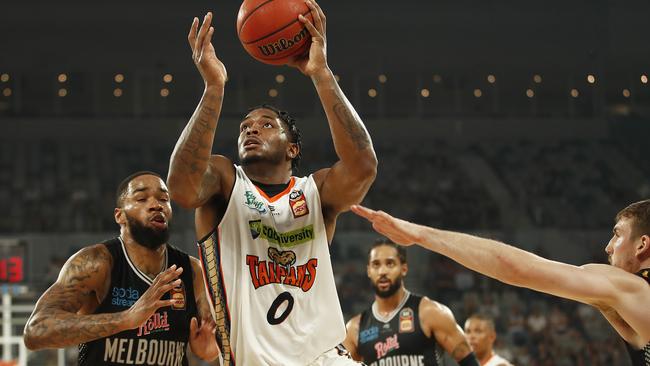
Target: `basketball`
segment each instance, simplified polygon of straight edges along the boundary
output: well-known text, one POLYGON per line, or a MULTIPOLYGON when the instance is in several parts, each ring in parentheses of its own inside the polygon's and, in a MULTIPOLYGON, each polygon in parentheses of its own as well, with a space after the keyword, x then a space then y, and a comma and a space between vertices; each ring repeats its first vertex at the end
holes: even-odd
POLYGON ((308 51, 312 40, 308 30, 298 19, 298 15, 301 14, 313 22, 309 7, 305 4, 304 0, 244 0, 240 8, 237 18, 237 30, 238 36, 245 50, 254 58, 264 63, 274 65, 282 65, 288 63, 294 58, 308 51))

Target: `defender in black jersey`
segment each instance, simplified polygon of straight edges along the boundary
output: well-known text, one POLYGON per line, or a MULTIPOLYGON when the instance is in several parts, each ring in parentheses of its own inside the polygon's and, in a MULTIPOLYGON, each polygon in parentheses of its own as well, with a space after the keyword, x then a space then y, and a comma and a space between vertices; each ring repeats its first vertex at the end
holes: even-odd
POLYGON ((528 288, 577 301, 597 307, 626 343, 634 366, 650 366, 650 318, 647 314, 647 309, 650 304, 650 284, 648 280, 650 273, 650 199, 630 204, 616 215, 613 236, 605 248, 611 264, 588 264, 580 267, 545 259, 534 254, 496 241, 459 233, 426 227, 395 218, 384 212, 376 211, 360 206, 352 206, 353 212, 369 220, 377 231, 401 245, 417 244, 448 257, 470 269, 509 284, 528 288))
POLYGON ((167 243, 169 237, 168 226, 172 213, 166 185, 157 174, 150 172, 138 172, 126 178, 118 188, 115 218, 121 229, 119 237, 82 249, 68 260, 62 269, 56 282, 42 295, 25 327, 24 340, 28 349, 61 348, 79 344, 79 365, 151 365, 184 366, 188 364, 186 353, 187 343, 198 357, 214 361, 219 352, 214 335, 216 324, 212 316, 204 290, 203 277, 199 261, 167 243))
POLYGON ((375 291, 375 301, 367 310, 351 319, 347 325, 347 336, 344 344, 355 360, 361 361, 370 366, 439 366, 441 357, 436 350, 438 345, 449 353, 461 366, 472 365, 478 366, 478 362, 471 350, 468 342, 450 310, 445 306, 429 299, 409 292, 405 288, 402 281, 408 270, 405 249, 383 239, 376 242, 370 250, 367 271, 375 291))

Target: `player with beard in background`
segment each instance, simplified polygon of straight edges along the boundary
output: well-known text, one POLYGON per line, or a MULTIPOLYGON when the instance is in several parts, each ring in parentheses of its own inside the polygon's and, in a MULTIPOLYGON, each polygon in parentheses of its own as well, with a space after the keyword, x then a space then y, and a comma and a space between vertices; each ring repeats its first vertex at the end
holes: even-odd
POLYGON ((158 174, 142 170, 129 176, 118 186, 114 219, 120 226, 120 235, 113 239, 83 248, 69 259, 63 267, 56 282, 41 296, 25 327, 24 342, 28 349, 61 348, 79 345, 78 365, 188 365, 185 347, 189 344, 193 353, 205 360, 215 360, 220 353, 214 336, 216 325, 206 296, 200 262, 167 243, 172 212, 167 187, 158 174))
POLYGON ((405 249, 385 239, 380 239, 372 247, 369 253, 367 273, 375 292, 375 301, 367 310, 351 319, 347 324, 347 336, 344 344, 355 360, 362 361, 370 366, 385 365, 418 366, 416 365, 435 366, 440 364, 440 357, 436 350, 438 345, 447 352, 462 366, 479 365, 463 332, 448 307, 428 298, 411 293, 404 287, 403 280, 408 271, 405 249))

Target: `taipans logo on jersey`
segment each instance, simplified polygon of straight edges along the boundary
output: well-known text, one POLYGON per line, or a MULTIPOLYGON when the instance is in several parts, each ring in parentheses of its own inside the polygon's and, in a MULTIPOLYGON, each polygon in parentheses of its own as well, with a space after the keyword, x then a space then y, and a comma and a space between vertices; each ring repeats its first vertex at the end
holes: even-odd
POLYGON ((295 190, 290 193, 289 198, 289 204, 294 217, 294 218, 298 218, 309 214, 309 210, 305 196, 302 190, 295 190))
POLYGON ((382 342, 377 342, 374 347, 377 353, 377 359, 380 359, 393 350, 399 349, 399 343, 397 338, 397 334, 393 335, 393 336, 386 338, 386 340, 382 342))
POLYGON ((259 256, 247 255, 246 260, 249 270, 251 276, 251 280, 255 289, 270 284, 283 284, 301 288, 305 292, 309 291, 315 282, 318 263, 318 258, 309 259, 304 265, 294 266, 297 257, 293 251, 281 251, 272 247, 268 249, 270 261, 260 260, 259 256))
POLYGON ((268 240, 269 242, 277 245, 283 248, 290 248, 314 240, 315 236, 314 232, 313 225, 309 225, 299 229, 284 233, 276 231, 273 227, 265 225, 259 220, 253 220, 248 223, 253 240, 260 238, 268 240))
POLYGON ((172 310, 185 310, 186 306, 186 294, 184 284, 181 280, 180 285, 175 287, 170 290, 170 298, 178 301, 172 305, 172 310))
POLYGON ((257 211, 261 214, 265 214, 267 211, 266 207, 265 207, 263 202, 259 201, 255 195, 252 191, 246 191, 245 193, 245 197, 246 201, 244 203, 246 206, 257 211))
POLYGON ((377 326, 374 326, 367 329, 363 330, 359 333, 359 342, 362 343, 366 343, 374 340, 378 338, 379 336, 379 330, 377 326))
POLYGON ((116 306, 120 306, 129 307, 133 305, 139 298, 139 293, 137 290, 130 288, 113 287, 111 294, 112 295, 111 304, 116 306))
POLYGON ((168 320, 168 316, 166 310, 161 313, 155 313, 146 321, 139 327, 137 335, 139 337, 144 335, 148 335, 152 333, 156 333, 164 331, 169 331, 170 327, 168 320))
POLYGON ((414 311, 410 308, 405 308, 400 311, 399 326, 399 333, 409 333, 415 331, 414 316, 414 311))

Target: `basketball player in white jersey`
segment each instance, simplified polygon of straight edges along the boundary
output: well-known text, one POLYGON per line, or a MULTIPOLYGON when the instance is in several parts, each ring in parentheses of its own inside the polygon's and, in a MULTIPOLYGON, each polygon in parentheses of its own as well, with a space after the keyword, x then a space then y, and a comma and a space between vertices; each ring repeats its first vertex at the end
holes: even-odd
POLYGON ((493 346, 496 339, 496 331, 493 319, 488 316, 481 314, 474 314, 467 319, 464 326, 465 334, 475 354, 479 361, 481 366, 512 366, 512 364, 502 357, 494 352, 493 346))
POLYGON ((361 206, 353 206, 352 211, 370 221, 376 231, 401 245, 411 245, 416 243, 428 249, 448 257, 468 268, 508 284, 524 287, 584 303, 596 307, 625 341, 633 366, 650 366, 650 318, 647 313, 650 302, 650 199, 630 204, 616 215, 613 235, 605 249, 611 264, 591 264, 576 266, 545 259, 534 254, 496 241, 465 234, 431 228, 395 218, 384 212, 372 210, 361 206))
POLYGON ((171 158, 168 184, 172 199, 182 206, 195 209, 196 230, 211 297, 217 316, 217 338, 226 365, 346 365, 355 363, 338 347, 345 337, 345 326, 334 282, 328 246, 333 237, 337 215, 362 200, 375 178, 377 161, 370 137, 360 118, 339 87, 326 59, 325 17, 319 6, 307 0, 315 23, 299 18, 312 35, 312 42, 309 54, 295 60, 292 65, 311 79, 323 105, 339 160, 330 168, 319 170, 306 177, 293 177, 294 164, 300 156, 300 135, 292 117, 270 106, 255 107, 242 119, 238 141, 239 166, 222 155, 210 155, 221 108, 227 74, 211 43, 213 29, 210 25, 212 15, 207 13, 199 30, 197 18, 193 22, 189 36, 195 63, 205 82, 203 97, 177 143, 171 158))

